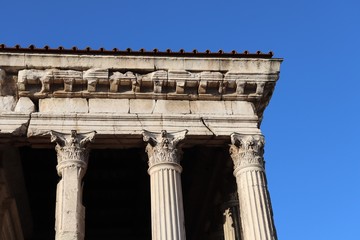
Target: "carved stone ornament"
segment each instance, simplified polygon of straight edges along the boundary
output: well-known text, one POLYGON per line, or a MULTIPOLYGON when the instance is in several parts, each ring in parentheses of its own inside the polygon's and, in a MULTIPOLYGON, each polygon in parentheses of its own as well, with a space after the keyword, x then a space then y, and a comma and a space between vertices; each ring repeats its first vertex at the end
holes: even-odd
POLYGON ((178 131, 180 132, 169 133, 164 130, 160 133, 156 133, 147 131, 143 131, 143 140, 148 143, 146 149, 149 159, 149 167, 161 163, 172 163, 179 164, 181 157, 182 153, 181 149, 177 146, 179 142, 183 140, 187 134, 188 130, 178 131))
POLYGON ((51 138, 51 142, 56 142, 56 146, 55 148, 57 155, 58 164, 57 166, 58 174, 61 175, 61 169, 69 167, 76 167, 86 169, 87 165, 88 158, 89 152, 88 143, 92 142, 95 137, 96 131, 88 132, 89 133, 78 134, 76 130, 72 130, 70 134, 65 134, 58 132, 50 131, 51 138))
POLYGON ((262 168, 264 167, 264 162, 263 158, 264 150, 264 137, 261 135, 248 135, 233 133, 231 135, 231 139, 232 145, 230 145, 230 154, 234 163, 234 169, 237 169, 239 167, 254 166, 258 166, 262 168))

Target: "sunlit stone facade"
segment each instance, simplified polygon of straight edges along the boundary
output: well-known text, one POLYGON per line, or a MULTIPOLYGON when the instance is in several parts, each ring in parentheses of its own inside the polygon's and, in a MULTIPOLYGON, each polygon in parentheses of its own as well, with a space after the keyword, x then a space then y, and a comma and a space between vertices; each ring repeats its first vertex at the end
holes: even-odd
POLYGON ((0 157, 0 240, 17 240, 54 239, 58 240, 111 239, 194 240, 198 239, 247 240, 275 240, 276 235, 263 158, 265 141, 260 129, 263 113, 269 102, 279 75, 281 60, 265 54, 194 54, 163 52, 99 52, 23 49, 0 48, 0 157))

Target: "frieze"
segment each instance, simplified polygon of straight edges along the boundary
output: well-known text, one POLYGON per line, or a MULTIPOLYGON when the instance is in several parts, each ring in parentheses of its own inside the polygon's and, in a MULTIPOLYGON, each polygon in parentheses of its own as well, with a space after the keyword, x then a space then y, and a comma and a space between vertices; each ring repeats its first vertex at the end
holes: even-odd
POLYGON ((243 134, 233 133, 231 136, 231 140, 232 144, 230 145, 230 149, 229 151, 231 156, 234 163, 234 169, 250 166, 257 166, 263 168, 264 166, 263 154, 264 152, 264 137, 261 135, 247 135, 243 134))
POLYGON ((162 133, 157 133, 146 131, 143 132, 143 140, 148 143, 146 147, 146 151, 148 155, 149 159, 148 163, 150 168, 151 167, 157 164, 164 163, 169 163, 180 164, 180 161, 182 153, 181 149, 178 145, 180 141, 184 140, 186 135, 188 131, 186 130, 181 131, 173 133, 169 133, 164 130, 160 132, 162 133))
POLYGON ((18 71, 17 82, 19 96, 35 98, 58 97, 77 97, 81 96, 90 97, 109 97, 109 96, 121 98, 122 95, 127 98, 132 94, 134 95, 139 94, 147 95, 150 93, 164 95, 172 95, 173 98, 196 98, 203 99, 224 97, 233 98, 260 98, 268 88, 265 87, 270 82, 274 83, 277 79, 278 75, 271 74, 259 75, 243 74, 231 72, 215 72, 211 71, 193 72, 182 70, 158 70, 147 73, 142 73, 131 71, 114 71, 107 69, 94 68, 83 71, 74 70, 48 69, 43 70, 35 69, 26 69, 18 71))
POLYGON ((57 169, 60 176, 61 174, 61 170, 65 168, 71 167, 75 167, 83 169, 86 169, 89 153, 88 143, 95 141, 94 140, 96 132, 95 131, 87 133, 82 134, 78 134, 76 130, 72 130, 70 134, 65 134, 53 131, 50 131, 51 138, 51 142, 55 142, 56 144, 55 151, 56 149, 57 155, 58 164, 57 169))

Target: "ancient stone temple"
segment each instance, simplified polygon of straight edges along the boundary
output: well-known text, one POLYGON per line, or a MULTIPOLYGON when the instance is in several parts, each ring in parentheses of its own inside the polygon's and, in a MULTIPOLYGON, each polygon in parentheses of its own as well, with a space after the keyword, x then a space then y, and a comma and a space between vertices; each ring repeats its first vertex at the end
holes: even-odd
POLYGON ((269 102, 279 75, 281 59, 272 58, 272 53, 202 52, 145 51, 92 49, 36 48, 7 47, 0 44, 0 240, 111 240, 115 239, 144 240, 275 240, 276 236, 263 159, 265 141, 260 129, 264 111, 269 102))

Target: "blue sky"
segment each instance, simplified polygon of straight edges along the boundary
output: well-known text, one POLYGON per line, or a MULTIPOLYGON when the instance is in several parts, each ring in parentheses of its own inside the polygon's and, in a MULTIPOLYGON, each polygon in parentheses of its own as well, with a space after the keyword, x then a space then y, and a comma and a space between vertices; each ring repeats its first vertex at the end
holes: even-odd
POLYGON ((32 43, 41 48, 45 45, 70 47, 74 46, 111 49, 115 47, 122 49, 129 48, 137 49, 144 48, 150 50, 154 48, 178 50, 182 48, 189 51, 195 48, 201 51, 208 49, 213 51, 224 50, 274 51, 275 57, 284 58, 278 83, 272 99, 265 113, 261 128, 266 138, 267 173, 275 220, 279 239, 300 240, 360 239, 360 176, 359 137, 360 109, 359 105, 360 75, 360 1, 321 1, 317 0, 289 1, 282 0, 192 1, 117 1, 113 0, 93 1, 1 1, 0 19, 0 42, 12 47, 16 44, 26 47, 32 43))

